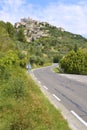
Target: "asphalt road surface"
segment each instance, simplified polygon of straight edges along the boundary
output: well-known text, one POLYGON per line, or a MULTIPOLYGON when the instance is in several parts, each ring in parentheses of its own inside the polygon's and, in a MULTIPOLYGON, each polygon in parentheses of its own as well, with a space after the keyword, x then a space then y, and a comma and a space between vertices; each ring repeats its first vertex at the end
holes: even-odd
POLYGON ((81 121, 86 128, 87 126, 87 79, 86 81, 87 77, 87 76, 74 75, 58 74, 53 72, 52 69, 55 65, 48 67, 34 70, 33 72, 38 81, 38 82, 42 84, 42 87, 43 85, 45 89, 49 90, 50 93, 60 102, 77 118, 81 121))

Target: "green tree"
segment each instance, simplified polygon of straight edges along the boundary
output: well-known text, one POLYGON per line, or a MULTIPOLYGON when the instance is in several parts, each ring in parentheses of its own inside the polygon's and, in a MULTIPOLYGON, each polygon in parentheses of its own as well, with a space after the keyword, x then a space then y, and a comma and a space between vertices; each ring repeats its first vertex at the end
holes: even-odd
POLYGON ((84 74, 85 71, 87 73, 86 67, 87 65, 86 61, 87 63, 87 59, 86 54, 83 49, 78 49, 77 52, 73 51, 71 51, 65 56, 61 59, 60 64, 60 65, 64 72, 68 73, 79 74, 84 74))
POLYGON ((20 28, 17 33, 17 39, 22 42, 26 42, 26 39, 24 34, 24 30, 21 28, 20 28))
POLYGON ((20 66, 24 68, 26 67, 26 64, 28 61, 27 57, 27 53, 26 52, 24 53, 20 51, 19 50, 18 54, 20 66))
POLYGON ((3 68, 4 67, 5 68, 10 66, 15 65, 19 63, 19 60, 17 54, 12 50, 10 50, 6 53, 7 54, 3 56, 0 60, 0 67, 3 68))
POLYGON ((77 44, 75 44, 74 49, 75 52, 77 52, 78 48, 77 44))
POLYGON ((0 21, 0 26, 6 28, 6 23, 4 21, 0 21))
POLYGON ((32 65, 36 63, 37 61, 37 57, 35 55, 31 55, 33 56, 30 56, 30 64, 32 64, 32 65))
POLYGON ((76 55, 77 53, 77 61, 78 65, 79 73, 82 73, 86 72, 86 68, 87 60, 85 51, 82 49, 78 49, 76 55))
POLYGON ((9 37, 13 38, 14 36, 15 30, 13 26, 10 22, 7 22, 6 25, 6 29, 9 35, 9 37))

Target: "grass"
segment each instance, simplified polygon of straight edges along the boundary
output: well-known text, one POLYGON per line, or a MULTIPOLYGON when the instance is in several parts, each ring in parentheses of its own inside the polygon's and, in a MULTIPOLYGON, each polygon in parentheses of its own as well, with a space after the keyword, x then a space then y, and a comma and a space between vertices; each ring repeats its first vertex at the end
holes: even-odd
POLYGON ((39 88, 31 78, 29 75, 27 75, 25 71, 18 68, 15 68, 11 70, 10 75, 7 79, 1 80, 3 81, 2 83, 0 79, 0 130, 70 130, 70 129, 66 120, 64 120, 61 114, 48 100, 44 95, 39 88))
POLYGON ((56 73, 61 73, 60 69, 58 68, 60 67, 57 67, 53 68, 53 71, 56 73))

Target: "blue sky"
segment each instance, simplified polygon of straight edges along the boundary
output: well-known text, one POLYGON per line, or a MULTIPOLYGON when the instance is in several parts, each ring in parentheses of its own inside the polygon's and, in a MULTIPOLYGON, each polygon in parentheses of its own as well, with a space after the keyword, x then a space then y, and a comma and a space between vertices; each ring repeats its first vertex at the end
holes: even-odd
MULTIPOLYGON (((80 1, 78 0, 27 0, 27 2, 29 2, 33 4, 37 4, 43 6, 45 6, 50 3, 55 2, 59 2, 67 4, 76 4, 80 1)), ((82 0, 82 1, 83 1, 84 0, 82 0)))
POLYGON ((35 19, 41 21, 49 22, 49 23, 58 27, 62 27, 67 31, 69 31, 73 33, 80 34, 84 36, 87 36, 87 0, 0 0, 0 20, 7 21, 8 21, 14 24, 15 22, 19 22, 21 18, 26 18, 31 17, 29 18, 35 19))

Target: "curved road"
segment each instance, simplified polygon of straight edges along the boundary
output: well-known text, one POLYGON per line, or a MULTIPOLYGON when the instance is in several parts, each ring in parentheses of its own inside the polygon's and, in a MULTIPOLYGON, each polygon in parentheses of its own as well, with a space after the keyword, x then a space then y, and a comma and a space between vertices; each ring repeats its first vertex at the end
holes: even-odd
POLYGON ((70 76, 54 73, 52 70, 52 69, 55 65, 52 66, 43 68, 34 70, 33 73, 38 80, 42 85, 45 88, 51 92, 54 97, 66 107, 76 118, 82 122, 80 123, 83 123, 86 128, 87 126, 87 79, 86 81, 87 76, 81 76, 83 77, 86 79, 81 81, 80 82, 81 78, 81 77, 77 80, 79 76, 79 74, 75 79, 74 75, 68 75, 70 76))

